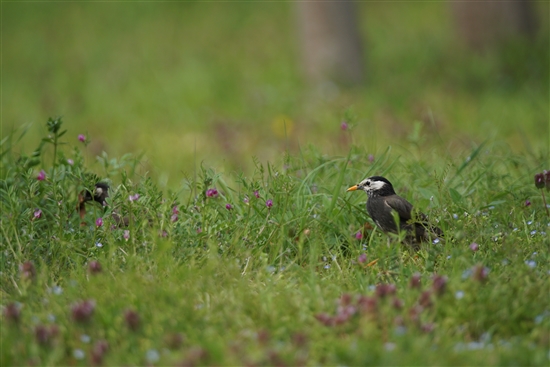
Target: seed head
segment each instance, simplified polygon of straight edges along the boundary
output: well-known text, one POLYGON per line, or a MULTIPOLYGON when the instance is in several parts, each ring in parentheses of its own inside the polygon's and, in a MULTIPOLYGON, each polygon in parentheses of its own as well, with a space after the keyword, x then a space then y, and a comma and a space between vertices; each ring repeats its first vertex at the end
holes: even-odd
POLYGON ((546 178, 544 173, 538 173, 534 175, 535 186, 540 189, 545 187, 546 183, 545 185, 546 178))
POLYGON ((136 311, 129 309, 124 312, 124 316, 125 322, 127 326, 130 330, 135 331, 139 329, 140 323, 140 317, 139 315, 136 311))

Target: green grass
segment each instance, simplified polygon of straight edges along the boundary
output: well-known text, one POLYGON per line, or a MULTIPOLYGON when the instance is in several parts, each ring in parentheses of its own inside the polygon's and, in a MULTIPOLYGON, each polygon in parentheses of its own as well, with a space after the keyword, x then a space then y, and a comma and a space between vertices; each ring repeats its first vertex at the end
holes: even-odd
POLYGON ((479 55, 468 51, 455 36, 446 2, 359 3, 361 33, 365 39, 367 83, 354 89, 310 89, 301 76, 293 5, 282 2, 101 3, 3 2, 2 7, 2 101, 0 153, 0 288, 2 315, 0 327, 0 365, 495 365, 548 365, 550 347, 549 218, 532 176, 549 168, 548 3, 536 3, 540 31, 533 43, 518 42, 479 55), (446 241, 424 246, 416 253, 372 229, 363 193, 346 193, 346 188, 375 173, 387 177, 399 192, 446 232, 446 241), (112 184, 108 208, 88 203, 83 226, 76 210, 79 193, 101 180, 112 184), (110 213, 114 210, 130 217, 129 227, 118 228, 110 213), (421 288, 410 287, 412 277, 421 279, 421 288), (213 187, 219 192, 215 198, 205 195, 213 187), (95 306, 87 317, 85 301, 95 306), (86 143, 78 142, 77 135, 86 134, 86 143), (351 128, 341 131, 341 120, 351 128))
POLYGON ((86 146, 62 145, 70 134, 58 138, 57 160, 50 159, 56 138, 62 131, 59 120, 50 120, 50 137, 34 156, 16 156, 8 140, 2 144, 3 159, 1 188, 2 220, 1 294, 3 307, 1 365, 169 365, 173 364, 200 365, 548 365, 550 332, 548 234, 550 222, 531 174, 542 170, 546 160, 512 152, 505 144, 489 141, 460 155, 429 155, 418 151, 413 141, 406 148, 389 150, 370 161, 365 149, 352 145, 346 156, 327 156, 311 148, 266 166, 256 161, 253 174, 221 174, 204 165, 177 192, 161 191, 152 180, 131 172, 137 164, 132 158, 109 160, 102 179, 112 182, 113 189, 107 209, 91 203, 83 226, 75 210, 78 192, 97 181, 82 156, 86 146), (344 192, 348 186, 373 173, 387 176, 401 194, 430 216, 445 231, 447 240, 438 244, 427 244, 417 253, 396 243, 388 246, 387 236, 363 226, 370 221, 364 208, 365 194, 344 192), (117 228, 110 214, 112 208, 131 217, 129 227, 117 228), (88 299, 96 306, 91 316, 75 315, 73 308, 88 299), (410 287, 412 275, 420 276, 421 288, 410 287), (395 291, 383 297, 384 284, 395 284, 395 291), (36 180, 39 167, 45 171, 46 180, 36 180), (101 272, 91 271, 91 262, 99 261, 101 272), (218 196, 206 196, 208 188, 217 188, 218 196), (94 225, 97 217, 103 217, 103 226, 94 225), (75 156, 73 165, 67 164, 67 155, 75 156), (477 252, 469 249, 472 242, 479 244, 477 252), (137 193, 141 196, 134 202, 127 198, 137 193))

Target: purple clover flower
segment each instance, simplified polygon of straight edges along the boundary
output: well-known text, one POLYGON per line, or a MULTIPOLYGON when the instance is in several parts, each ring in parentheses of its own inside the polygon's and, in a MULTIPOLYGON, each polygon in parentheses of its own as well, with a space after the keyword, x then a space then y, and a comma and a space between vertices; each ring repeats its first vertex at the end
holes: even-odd
POLYGON ((40 209, 36 209, 33 215, 34 219, 40 219, 42 216, 42 210, 40 209))
POLYGON ((254 195, 256 198, 260 198, 260 195, 258 190, 255 190, 254 193, 254 195))
POLYGON ((489 269, 480 264, 478 264, 473 267, 472 272, 472 278, 480 282, 485 282, 487 279, 489 273, 489 269))
POLYGON ((89 273, 94 274, 100 273, 102 270, 101 264, 96 260, 91 260, 88 265, 88 269, 89 273))
POLYGON ((421 286, 421 274, 417 273, 416 273, 414 274, 413 274, 410 280, 410 288, 416 289, 415 288, 419 289, 421 286))
POLYGON ((355 238, 358 240, 361 240, 363 237, 363 235, 361 231, 359 231, 355 234, 355 238))
POLYGON ((344 131, 348 130, 349 126, 347 122, 346 121, 342 121, 340 127, 342 131, 344 131))
POLYGON ((73 304, 71 308, 72 318, 75 322, 84 323, 90 320, 94 312, 96 304, 94 300, 86 300, 78 303, 73 304))
POLYGON ((225 206, 226 209, 230 211, 231 210, 233 209, 232 205, 229 203, 228 202, 225 206))
POLYGON ((474 252, 477 252, 479 249, 479 245, 476 243, 474 242, 470 244, 469 249, 474 252))
POLYGON ((4 317, 9 321, 14 323, 18 323, 20 319, 21 313, 21 308, 20 304, 12 302, 13 303, 10 303, 6 306, 5 307, 3 311, 4 317))
POLYGON ((213 188, 211 188, 206 191, 206 195, 207 197, 211 197, 215 198, 219 196, 217 189, 213 188))
POLYGON ((526 207, 531 205, 531 204, 530 200, 527 199, 524 204, 526 207))
POLYGON ((74 166, 74 160, 69 158, 68 160, 67 158, 67 163, 72 166, 73 164, 74 166))
POLYGON ((360 255, 358 259, 358 262, 361 263, 361 264, 366 262, 367 260, 367 255, 364 253, 360 254, 360 255))
POLYGON ((41 181, 45 180, 46 176, 46 174, 44 170, 41 170, 37 176, 37 180, 40 181, 41 181))
POLYGON ((448 278, 445 276, 440 275, 436 275, 433 277, 432 288, 437 295, 440 296, 445 293, 448 278))
POLYGON ((130 195, 129 198, 130 202, 132 202, 137 201, 140 197, 141 196, 137 193, 133 195, 130 195))
POLYGON ((79 134, 78 136, 78 140, 83 143, 86 141, 86 136, 83 134, 79 134))
POLYGON ((124 241, 128 241, 130 237, 130 231, 128 230, 124 230, 123 237, 126 240, 124 241))
POLYGON ((32 261, 27 261, 22 264, 19 267, 21 278, 26 279, 33 280, 36 275, 36 270, 34 265, 32 261))
POLYGON ((103 226, 103 221, 102 217, 98 217, 95 222, 96 227, 100 227, 103 226))
POLYGON ((273 200, 269 199, 266 201, 266 205, 269 209, 270 208, 273 206, 273 200))

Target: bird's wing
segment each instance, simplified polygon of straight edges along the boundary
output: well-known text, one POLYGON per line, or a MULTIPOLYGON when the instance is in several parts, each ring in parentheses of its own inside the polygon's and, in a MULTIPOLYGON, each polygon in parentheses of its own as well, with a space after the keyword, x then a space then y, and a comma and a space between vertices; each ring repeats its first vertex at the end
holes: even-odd
POLYGON ((386 198, 385 202, 389 207, 397 212, 400 218, 401 223, 405 223, 412 218, 411 213, 413 206, 406 200, 398 196, 392 196, 387 198, 386 198))

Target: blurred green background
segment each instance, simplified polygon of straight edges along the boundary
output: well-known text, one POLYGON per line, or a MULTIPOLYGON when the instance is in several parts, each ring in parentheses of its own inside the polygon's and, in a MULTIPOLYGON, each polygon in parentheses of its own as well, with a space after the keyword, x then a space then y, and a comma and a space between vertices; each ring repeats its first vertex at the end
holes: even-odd
POLYGON ((129 153, 144 153, 141 173, 147 172, 164 185, 175 186, 201 162, 223 170, 247 170, 253 165, 252 155, 263 161, 277 161, 287 149, 293 154, 310 145, 329 155, 346 153, 351 143, 364 146, 365 151, 376 155, 391 145, 406 152, 413 143, 420 150, 442 155, 458 153, 488 138, 503 141, 516 151, 547 155, 549 144, 549 2, 534 3, 539 27, 534 42, 515 41, 504 48, 474 53, 459 41, 447 2, 367 2, 358 4, 360 30, 365 48, 367 80, 362 86, 346 89, 330 84, 313 89, 302 76, 296 9, 292 2, 190 2, 183 3, 127 2, 10 2, 2 4, 2 137, 15 128, 33 124, 19 150, 30 152, 45 133, 45 122, 49 116, 63 116, 69 132, 64 139, 72 145, 78 145, 77 134, 84 133, 93 141, 86 149, 90 160, 104 151, 111 157, 129 153), (353 128, 342 132, 340 125, 345 119, 353 128))

